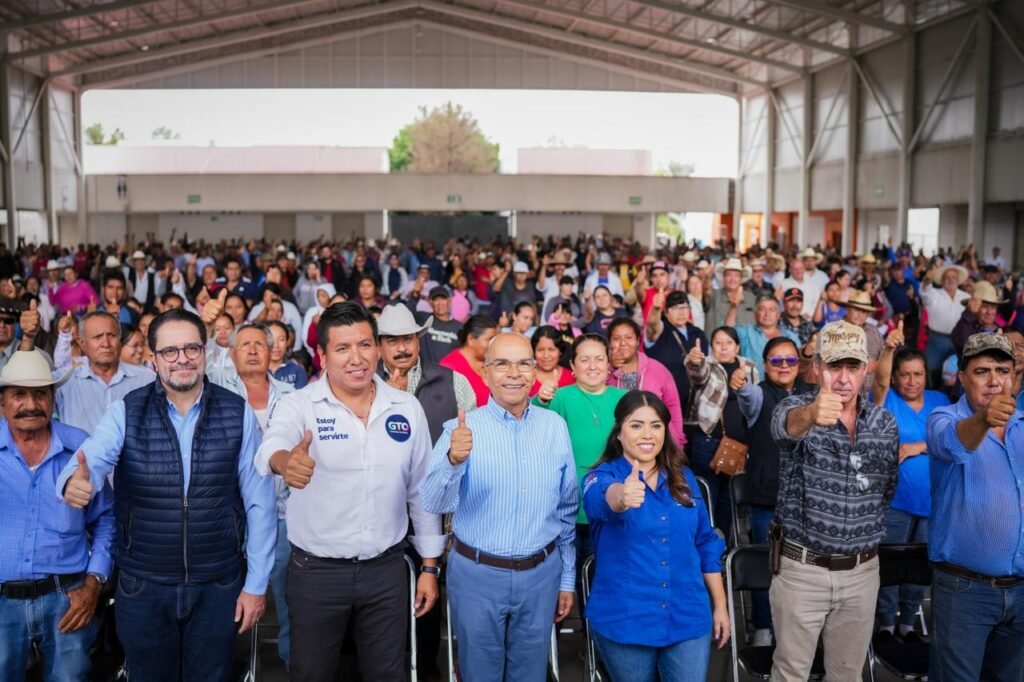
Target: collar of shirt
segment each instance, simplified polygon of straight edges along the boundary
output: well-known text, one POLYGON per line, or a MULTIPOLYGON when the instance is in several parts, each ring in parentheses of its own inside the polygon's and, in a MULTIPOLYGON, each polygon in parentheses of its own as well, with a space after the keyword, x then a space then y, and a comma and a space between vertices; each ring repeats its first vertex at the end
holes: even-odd
POLYGON ((527 406, 521 418, 517 418, 495 401, 492 394, 484 408, 493 418, 502 423, 525 423, 532 411, 532 408, 528 402, 527 406))
MULTIPOLYGON (((422 378, 422 360, 418 358, 416 363, 409 371, 407 375, 407 393, 414 393, 422 378)), ((381 365, 385 379, 390 378, 391 374, 386 364, 382 362, 381 365)))
MULTIPOLYGON (((0 423, 0 449, 4 449, 10 452, 14 456, 24 461, 23 457, 14 440, 10 430, 8 422, 5 420, 0 423)), ((50 443, 47 453, 41 461, 39 466, 41 466, 56 454, 64 450, 64 446, 57 432, 57 429, 50 428, 50 443)))
MULTIPOLYGON (((620 476, 624 479, 632 474, 632 463, 628 461, 625 456, 620 456, 609 463, 616 475, 620 476)), ((663 491, 667 484, 668 476, 659 471, 655 490, 659 492, 663 491)))
POLYGON ((103 381, 93 370, 89 361, 75 369, 75 378, 85 380, 94 380, 108 386, 116 385, 126 377, 128 373, 125 369, 127 363, 119 362, 118 368, 111 378, 109 383, 103 381))
MULTIPOLYGON (((393 406, 407 402, 414 397, 390 386, 378 375, 374 374, 373 381, 376 387, 376 394, 373 400, 367 420, 367 424, 371 423, 378 416, 390 410, 393 406)), ((313 384, 311 402, 319 402, 324 401, 343 408, 354 416, 354 412, 336 396, 330 386, 329 376, 325 372, 323 377, 313 384)))

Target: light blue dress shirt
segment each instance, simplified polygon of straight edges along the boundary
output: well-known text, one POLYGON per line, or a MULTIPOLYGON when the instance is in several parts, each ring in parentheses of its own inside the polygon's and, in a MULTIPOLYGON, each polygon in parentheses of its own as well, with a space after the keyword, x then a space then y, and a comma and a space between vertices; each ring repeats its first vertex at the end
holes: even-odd
POLYGON ((0 424, 0 582, 39 579, 55 574, 94 573, 106 578, 110 576, 112 566, 111 547, 115 532, 112 493, 106 481, 84 510, 76 509, 50 494, 59 475, 69 460, 75 461, 76 447, 88 436, 83 431, 55 422, 51 423, 50 449, 34 472, 30 470, 12 438, 7 421, 0 424))
MULTIPOLYGON (((259 442, 259 427, 252 409, 246 405, 243 422, 243 440, 238 459, 239 486, 247 517, 246 552, 248 569, 243 590, 251 595, 264 595, 273 562, 276 543, 277 521, 273 480, 268 477, 264 478, 256 471, 253 461, 259 442)), ((79 448, 85 454, 93 486, 96 490, 117 465, 124 445, 126 416, 124 400, 118 400, 112 404, 95 428, 91 437, 79 448)), ((181 445, 182 468, 184 481, 184 493, 188 493, 191 471, 191 454, 202 401, 202 395, 182 416, 171 401, 167 401, 168 415, 181 445)), ((57 495, 62 496, 66 482, 77 467, 77 460, 71 459, 56 481, 57 495)))
POLYGON ((147 367, 120 362, 118 368, 108 385, 94 373, 89 363, 75 368, 71 377, 56 393, 56 411, 59 421, 91 433, 93 428, 100 422, 110 404, 125 397, 132 390, 147 385, 155 380, 156 374, 147 367))
MULTIPOLYGON (((739 325, 734 328, 740 340, 740 355, 753 362, 758 372, 758 376, 765 376, 763 355, 764 349, 769 340, 760 327, 753 325, 739 325)), ((797 332, 783 326, 779 326, 781 336, 792 340, 799 350, 801 346, 797 332)))
POLYGON ((968 450, 959 439, 956 428, 958 422, 974 414, 964 395, 956 404, 936 409, 927 421, 927 441, 930 464, 932 505, 929 526, 929 557, 932 561, 950 563, 990 577, 1024 576, 1024 454, 1024 413, 1017 411, 1006 426, 1004 440, 999 440, 990 430, 976 450, 968 450))
POLYGON ((559 590, 572 592, 575 588, 575 530, 579 501, 575 462, 566 424, 562 417, 548 410, 528 406, 522 418, 518 419, 497 404, 492 397, 486 405, 466 415, 467 425, 473 433, 473 448, 468 459, 458 466, 452 466, 448 458, 452 432, 459 422, 449 420, 434 448, 429 474, 419 487, 425 510, 435 513, 454 512, 453 531, 459 540, 485 553, 508 558, 532 555, 556 539, 563 567, 559 590))

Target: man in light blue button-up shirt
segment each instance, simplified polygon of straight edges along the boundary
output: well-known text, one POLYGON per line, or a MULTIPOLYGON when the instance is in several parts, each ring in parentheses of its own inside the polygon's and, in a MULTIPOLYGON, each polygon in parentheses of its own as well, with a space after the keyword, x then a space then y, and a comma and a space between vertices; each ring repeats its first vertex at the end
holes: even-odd
POLYGON ((76 368, 68 381, 57 391, 56 404, 59 421, 90 433, 101 420, 111 403, 121 399, 131 391, 154 381, 157 375, 148 367, 121 362, 120 326, 117 320, 107 312, 96 311, 86 314, 79 322, 79 337, 82 349, 89 362, 76 368))
POLYGON ((492 393, 487 405, 447 423, 433 451, 430 472, 419 488, 426 510, 435 513, 453 512, 454 545, 448 559, 448 585, 453 624, 459 643, 460 672, 467 680, 545 680, 548 636, 552 621, 561 622, 572 608, 575 579, 575 531, 579 500, 576 468, 566 422, 554 412, 529 406, 529 393, 535 378, 535 363, 529 341, 518 333, 504 333, 490 342, 485 359, 485 378, 492 393))

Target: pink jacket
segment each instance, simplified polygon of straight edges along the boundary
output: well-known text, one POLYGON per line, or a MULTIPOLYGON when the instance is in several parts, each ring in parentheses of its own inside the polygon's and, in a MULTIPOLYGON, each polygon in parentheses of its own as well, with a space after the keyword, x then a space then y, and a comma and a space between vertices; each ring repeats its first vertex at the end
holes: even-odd
MULTIPOLYGON (((680 397, 674 380, 668 369, 664 365, 642 353, 638 353, 637 358, 640 389, 654 393, 666 404, 671 418, 669 426, 669 431, 681 447, 687 442, 683 432, 683 420, 680 397)), ((608 381, 609 385, 621 388, 621 370, 614 370, 609 377, 608 381)))
POLYGON ((63 315, 69 310, 78 315, 83 314, 90 303, 99 304, 99 297, 87 280, 80 279, 71 284, 61 283, 55 292, 52 288, 49 292, 49 300, 58 310, 59 314, 63 315))

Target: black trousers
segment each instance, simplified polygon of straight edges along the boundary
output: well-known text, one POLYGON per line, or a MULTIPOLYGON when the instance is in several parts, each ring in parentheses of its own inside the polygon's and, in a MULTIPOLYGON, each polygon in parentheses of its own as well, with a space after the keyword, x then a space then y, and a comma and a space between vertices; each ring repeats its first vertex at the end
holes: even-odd
POLYGON ((291 623, 291 679, 295 682, 333 682, 336 676, 343 641, 350 628, 356 647, 361 678, 375 682, 404 682, 406 678, 406 646, 409 615, 408 572, 402 551, 393 551, 373 560, 355 563, 314 557, 293 548, 287 571, 286 595, 291 623))

